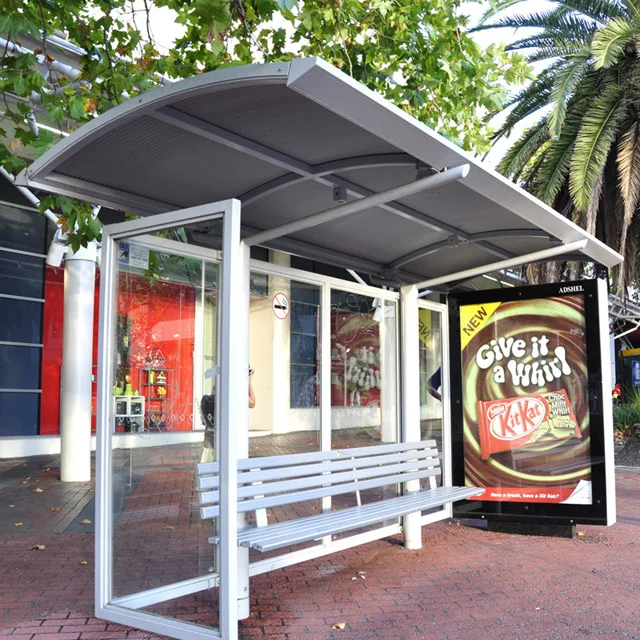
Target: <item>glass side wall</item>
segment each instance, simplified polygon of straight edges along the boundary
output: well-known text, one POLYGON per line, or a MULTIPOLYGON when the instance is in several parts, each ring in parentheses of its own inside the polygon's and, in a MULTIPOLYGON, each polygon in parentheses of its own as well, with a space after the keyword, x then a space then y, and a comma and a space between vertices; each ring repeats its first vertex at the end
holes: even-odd
POLYGON ((250 431, 249 452, 250 457, 317 451, 321 449, 320 426, 320 287, 270 273, 261 279, 252 272, 250 300, 250 367, 254 370, 250 378, 256 405, 249 411, 249 427, 250 431))
MULTIPOLYGON (((251 273, 249 364, 254 373, 250 375, 251 389, 249 420, 249 457, 258 457, 319 451, 321 447, 320 398, 320 287, 280 275, 251 273)), ((295 513, 290 507, 278 507, 265 510, 268 522, 281 522, 305 513, 318 513, 321 508, 320 500, 311 500, 296 505, 295 513)), ((270 553, 250 552, 250 561, 254 562, 318 544, 310 542, 270 553)))
POLYGON ((331 443, 333 449, 398 442, 397 397, 397 308, 396 303, 354 293, 333 289, 331 295, 331 443))
MULTIPOLYGON (((331 295, 331 448, 339 450, 397 442, 399 438, 397 403, 397 306, 394 302, 332 288, 331 295)), ((386 486, 337 496, 331 499, 331 509, 337 510, 377 501, 397 494, 399 487, 386 486)), ((343 538, 395 523, 397 518, 339 535, 334 538, 343 538)))
MULTIPOLYGON (((436 441, 440 457, 441 465, 444 465, 443 448, 444 415, 442 393, 442 378, 443 356, 442 327, 443 317, 441 312, 426 308, 419 308, 419 335, 418 339, 420 390, 420 424, 421 440, 427 440, 432 439, 436 441)), ((443 485, 443 478, 441 474, 435 479, 438 486, 443 485)), ((429 479, 423 479, 420 483, 425 487, 429 487, 429 479)))
POLYGON ((215 547, 207 541, 214 533, 214 521, 201 521, 194 481, 195 465, 203 459, 216 460, 215 438, 210 438, 211 447, 203 447, 203 417, 200 410, 202 399, 214 391, 217 355, 218 264, 156 248, 152 239, 119 241, 114 324, 115 351, 113 365, 114 450, 112 456, 112 596, 122 606, 218 628, 218 588, 201 588, 191 595, 175 585, 202 576, 212 577, 216 574, 215 547), (144 602, 136 595, 154 589, 162 592, 144 602))

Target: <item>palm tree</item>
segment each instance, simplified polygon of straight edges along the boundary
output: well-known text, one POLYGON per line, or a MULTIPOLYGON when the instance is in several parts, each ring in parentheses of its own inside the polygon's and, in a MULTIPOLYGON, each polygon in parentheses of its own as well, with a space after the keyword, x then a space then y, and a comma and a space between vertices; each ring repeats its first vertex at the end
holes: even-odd
POLYGON ((524 0, 497 0, 477 29, 498 28, 533 28, 538 30, 510 44, 507 49, 525 51, 530 62, 544 61, 545 67, 528 86, 512 97, 508 117, 495 135, 496 140, 510 134, 519 122, 539 111, 539 117, 509 149, 498 167, 503 174, 520 182, 539 198, 579 224, 625 256, 625 268, 619 270, 617 289, 622 293, 635 276, 638 252, 640 188, 640 0, 558 0, 547 9, 524 15, 505 15, 505 10, 524 0))

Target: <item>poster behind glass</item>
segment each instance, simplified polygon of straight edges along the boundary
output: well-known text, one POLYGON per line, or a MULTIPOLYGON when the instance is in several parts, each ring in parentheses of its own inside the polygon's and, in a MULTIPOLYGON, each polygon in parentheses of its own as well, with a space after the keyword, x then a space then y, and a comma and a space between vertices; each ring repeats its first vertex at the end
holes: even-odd
POLYGON ((483 505, 471 511, 471 515, 507 516, 499 519, 550 519, 557 521, 579 519, 593 520, 603 503, 603 468, 601 394, 598 388, 601 368, 598 345, 597 289, 591 281, 566 285, 549 285, 463 295, 456 299, 454 348, 460 355, 457 379, 461 400, 457 423, 461 428, 458 447, 457 479, 470 486, 485 487, 485 494, 475 500, 483 505))

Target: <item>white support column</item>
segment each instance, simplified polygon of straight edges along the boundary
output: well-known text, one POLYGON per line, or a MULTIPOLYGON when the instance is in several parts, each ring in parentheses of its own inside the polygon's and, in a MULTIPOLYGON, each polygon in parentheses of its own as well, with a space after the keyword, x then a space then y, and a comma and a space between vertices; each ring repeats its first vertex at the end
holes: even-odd
POLYGON ((398 435, 397 414, 397 372, 396 368, 398 359, 396 339, 397 333, 397 308, 387 301, 380 299, 379 303, 380 323, 379 321, 380 334, 380 407, 381 429, 381 442, 386 443, 395 442, 398 435), (389 313, 393 309, 393 314, 389 313))
POLYGON ((238 619, 248 617, 248 549, 239 550, 236 542, 239 519, 237 512, 237 460, 248 453, 248 354, 249 332, 249 249, 240 241, 240 228, 241 206, 239 201, 233 199, 232 206, 225 212, 223 228, 223 249, 221 303, 220 359, 220 468, 221 472, 220 485, 220 546, 221 550, 220 593, 220 633, 225 640, 238 640, 238 619))
POLYGON ((96 244, 91 244, 73 253, 68 252, 65 263, 64 291, 63 358, 60 393, 61 397, 60 429, 61 437, 61 480, 65 482, 89 481, 91 477, 91 398, 94 298, 95 284, 96 244))
MULTIPOLYGON (((414 286, 406 286, 401 288, 400 295, 402 318, 401 343, 402 389, 401 397, 402 409, 401 442, 416 442, 420 440, 420 412, 418 330, 419 326, 418 307, 418 289, 414 286)), ((422 545, 420 520, 421 516, 420 511, 406 515, 403 519, 403 525, 405 544, 406 549, 419 549, 422 545)), ((405 491, 417 491, 420 487, 419 480, 406 482, 404 487, 405 491)))
POLYGON ((608 291, 607 282, 602 278, 597 278, 598 302, 599 330, 599 344, 601 363, 600 387, 596 391, 602 395, 605 479, 606 505, 606 525, 610 526, 616 522, 617 516, 615 485, 615 461, 613 427, 612 382, 611 369, 608 365, 609 345, 609 322, 608 291))

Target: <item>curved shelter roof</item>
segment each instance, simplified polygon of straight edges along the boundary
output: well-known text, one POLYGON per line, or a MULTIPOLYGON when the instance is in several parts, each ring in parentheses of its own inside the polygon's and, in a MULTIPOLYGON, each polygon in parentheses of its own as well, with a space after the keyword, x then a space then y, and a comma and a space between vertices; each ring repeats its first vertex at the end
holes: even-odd
POLYGON ((130 100, 84 126, 34 162, 20 177, 20 183, 146 216, 232 198, 242 200, 243 234, 260 244, 400 282, 418 282, 478 267, 483 267, 561 245, 585 241, 584 247, 569 256, 610 266, 621 262, 621 256, 580 228, 393 105, 320 59, 312 58, 280 63, 229 68, 199 75, 130 100), (453 180, 435 178, 429 189, 411 194, 401 191, 378 203, 370 196, 432 175, 437 176, 460 166, 453 180), (346 212, 342 203, 366 198, 364 209, 356 205, 343 216, 322 215, 305 229, 295 222, 319 212, 346 212))

